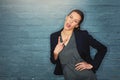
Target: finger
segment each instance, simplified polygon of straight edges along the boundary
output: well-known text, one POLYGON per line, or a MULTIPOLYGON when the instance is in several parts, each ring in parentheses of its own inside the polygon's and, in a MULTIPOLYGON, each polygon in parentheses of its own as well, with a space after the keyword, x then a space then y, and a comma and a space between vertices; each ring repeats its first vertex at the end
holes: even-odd
POLYGON ((80 65, 75 66, 75 69, 79 69, 83 67, 84 66, 80 64, 80 65))
POLYGON ((63 41, 64 45, 67 41, 67 39, 66 39, 63 41))
POLYGON ((59 44, 64 47, 65 46, 63 42, 61 43, 59 44))
POLYGON ((81 71, 87 69, 84 67, 79 70, 81 71))
POLYGON ((82 65, 82 62, 78 63, 74 66, 76 66, 82 65))
POLYGON ((84 62, 80 62, 76 64, 76 66, 81 65, 83 65, 87 63, 83 61, 84 62))
POLYGON ((78 66, 75 68, 78 72, 78 70, 81 71, 86 69, 86 67, 82 66, 78 66))
POLYGON ((79 70, 83 69, 82 68, 82 66, 78 66, 74 69, 79 70))
POLYGON ((79 70, 80 68, 80 66, 75 67, 76 70, 79 70))
POLYGON ((58 38, 58 45, 60 42, 60 35, 58 38))

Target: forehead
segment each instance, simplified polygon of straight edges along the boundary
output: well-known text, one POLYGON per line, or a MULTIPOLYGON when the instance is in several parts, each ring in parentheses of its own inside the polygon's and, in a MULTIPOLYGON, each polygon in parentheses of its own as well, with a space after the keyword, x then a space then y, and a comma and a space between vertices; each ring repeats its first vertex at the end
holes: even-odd
POLYGON ((74 17, 76 19, 80 20, 81 18, 81 16, 76 12, 72 12, 70 15, 74 17))

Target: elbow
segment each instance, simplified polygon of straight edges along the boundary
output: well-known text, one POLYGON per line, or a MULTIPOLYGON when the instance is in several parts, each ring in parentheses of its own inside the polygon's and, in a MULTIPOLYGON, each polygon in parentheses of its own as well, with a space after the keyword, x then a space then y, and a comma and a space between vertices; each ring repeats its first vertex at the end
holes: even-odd
POLYGON ((51 63, 56 64, 56 60, 54 58, 53 50, 51 50, 51 52, 50 59, 51 63))
POLYGON ((54 56, 54 55, 50 57, 50 59, 51 63, 56 64, 58 60, 59 59, 55 59, 54 56))
POLYGON ((98 53, 99 52, 103 54, 106 54, 107 50, 107 47, 103 45, 98 49, 98 53))
POLYGON ((55 60, 51 57, 50 59, 51 63, 56 64, 56 60, 55 60))
POLYGON ((107 51, 107 47, 105 45, 102 50, 104 54, 105 52, 105 55, 107 51))

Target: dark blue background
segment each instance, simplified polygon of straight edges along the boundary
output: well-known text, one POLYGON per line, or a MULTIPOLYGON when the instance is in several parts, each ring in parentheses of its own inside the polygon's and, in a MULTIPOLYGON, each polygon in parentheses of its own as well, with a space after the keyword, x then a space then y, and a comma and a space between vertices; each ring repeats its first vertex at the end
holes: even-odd
MULTIPOLYGON (((0 0, 0 80, 64 80, 63 77, 53 75, 52 73, 54 69, 54 65, 50 63, 49 59, 50 49, 49 44, 50 46, 49 40, 50 34, 58 30, 63 27, 63 24, 65 16, 72 10, 78 8, 76 9, 81 9, 85 14, 85 19, 82 25, 82 29, 88 30, 96 39, 100 41, 108 47, 108 51, 97 73, 98 80, 119 80, 120 78, 120 69, 119 71, 120 65, 120 12, 120 0, 0 0)), ((93 56, 95 52, 93 48, 91 52, 93 56)))

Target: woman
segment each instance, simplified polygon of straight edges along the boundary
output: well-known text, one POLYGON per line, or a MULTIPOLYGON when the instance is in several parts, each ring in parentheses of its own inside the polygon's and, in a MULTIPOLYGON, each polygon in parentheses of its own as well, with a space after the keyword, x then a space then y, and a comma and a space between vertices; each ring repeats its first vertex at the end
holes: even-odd
POLYGON ((56 65, 55 69, 54 74, 59 75, 64 75, 65 80, 96 80, 96 78, 95 74, 94 74, 99 67, 104 57, 107 50, 107 48, 102 44, 93 38, 88 32, 84 30, 80 30, 80 25, 82 22, 84 18, 84 15, 82 11, 78 10, 73 10, 66 16, 64 25, 63 29, 62 29, 59 31, 51 34, 50 38, 51 50, 51 54, 50 59, 53 64, 57 64, 56 65), (96 49, 97 50, 97 54, 96 52, 94 59, 91 58, 90 53, 90 46, 96 49))

